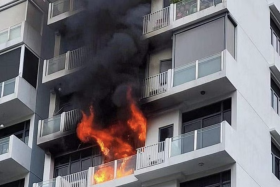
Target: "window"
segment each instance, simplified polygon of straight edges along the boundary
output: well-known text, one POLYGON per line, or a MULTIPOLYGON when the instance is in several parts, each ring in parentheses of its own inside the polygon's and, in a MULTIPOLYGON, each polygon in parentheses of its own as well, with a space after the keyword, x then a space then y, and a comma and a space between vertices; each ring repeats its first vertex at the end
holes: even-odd
POLYGON ((280 100, 280 90, 278 85, 274 79, 271 79, 271 106, 275 111, 278 114, 280 114, 279 106, 280 100))
POLYGON ((24 187, 24 179, 20 180, 13 182, 2 185, 0 185, 0 187, 24 187))
POLYGON ((0 139, 14 135, 21 140, 27 144, 28 144, 29 136, 30 121, 29 120, 21 123, 10 126, 0 130, 0 139))
POLYGON ((272 15, 271 18, 270 22, 271 30, 271 44, 274 48, 279 55, 280 53, 280 32, 279 28, 276 23, 275 20, 275 19, 272 15))
POLYGON ((227 49, 231 55, 235 58, 236 53, 235 48, 236 50, 236 25, 230 17, 228 17, 227 21, 226 25, 227 23, 226 29, 227 45, 227 49))
POLYGON ((168 71, 170 69, 172 69, 172 60, 170 59, 168 60, 164 60, 160 61, 160 73, 162 73, 168 71))
POLYGON ((92 147, 90 148, 84 149, 77 152, 72 153, 55 158, 55 172, 54 177, 61 176, 63 176, 75 173, 86 170, 90 167, 96 166, 101 164, 102 162, 102 156, 99 147, 92 147))
POLYGON ((37 79, 38 69, 39 59, 27 48, 25 48, 24 60, 23 73, 22 77, 31 85, 35 88, 36 88, 37 84, 37 79))
POLYGON ((173 137, 173 125, 168 125, 170 126, 163 127, 159 129, 159 142, 165 141, 166 138, 170 138, 173 137))
POLYGON ((226 171, 224 172, 209 176, 194 180, 183 183, 180 184, 180 187, 230 187, 231 185, 231 173, 230 171, 226 171))
POLYGON ((280 180, 280 151, 277 145, 272 142, 271 144, 272 158, 272 171, 275 176, 280 180))
POLYGON ((183 130, 182 128, 183 133, 185 133, 200 129, 206 127, 214 125, 222 122, 223 121, 227 121, 230 125, 231 123, 231 99, 227 99, 227 100, 220 102, 191 111, 183 114, 183 130))
POLYGON ((170 6, 170 0, 164 0, 163 5, 164 7, 162 8, 165 8, 169 6, 170 6))

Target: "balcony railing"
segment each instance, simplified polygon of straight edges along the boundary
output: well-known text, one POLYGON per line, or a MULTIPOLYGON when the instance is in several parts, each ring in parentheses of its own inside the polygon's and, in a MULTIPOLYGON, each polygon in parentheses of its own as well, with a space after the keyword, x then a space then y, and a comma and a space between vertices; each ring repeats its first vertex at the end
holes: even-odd
POLYGON ((152 13, 144 16, 143 21, 143 34, 146 34, 155 31, 173 24, 175 21, 182 18, 203 10, 210 7, 214 6, 223 2, 225 0, 182 0, 182 1, 175 4, 171 4, 170 6, 152 13))
POLYGON ((109 181, 115 179, 124 177, 133 174, 136 168, 136 156, 134 155, 135 156, 128 157, 97 166, 93 167, 90 167, 88 170, 61 177, 60 176, 54 179, 53 179, 39 183, 33 184, 33 187, 86 187, 98 184, 109 181))
POLYGON ((63 70, 67 70, 69 71, 76 68, 81 67, 84 65, 84 58, 86 57, 88 50, 86 49, 89 49, 84 47, 71 51, 66 52, 68 53, 52 58, 54 59, 46 60, 45 64, 46 63, 45 75, 47 76, 63 70))
POLYGON ((159 164, 164 163, 166 158, 164 157, 172 157, 200 149, 210 146, 218 144, 222 142, 222 124, 218 124, 211 126, 207 127, 175 137, 170 139, 166 139, 165 143, 164 142, 160 142, 151 146, 144 147, 137 150, 137 170, 159 164), (165 144, 169 144, 169 146, 167 145, 165 144))
POLYGON ((71 12, 82 9, 84 7, 82 1, 83 0, 60 0, 50 4, 50 8, 49 17, 52 18, 67 12, 71 12))
POLYGON ((171 69, 166 72, 153 76, 146 78, 143 82, 143 87, 142 98, 145 98, 153 96, 164 93, 168 91, 173 87, 178 86, 191 81, 210 75, 223 70, 223 60, 224 50, 223 52, 200 60, 196 60, 195 62, 188 63, 185 65, 175 69, 171 69))
POLYGON ((0 139, 0 155, 4 154, 9 152, 9 143, 10 137, 8 137, 6 138, 0 139))
POLYGON ((22 31, 22 26, 23 24, 21 23, 19 24, 18 24, 14 26, 8 28, 4 30, 0 31, 0 44, 13 40, 17 38, 20 38, 22 34, 21 35, 22 31))
POLYGON ((74 110, 67 112, 63 112, 62 114, 55 116, 51 118, 40 121, 39 120, 39 124, 41 124, 41 130, 39 136, 40 137, 46 136, 52 134, 59 132, 66 132, 75 130, 77 124, 81 117, 81 114, 79 110, 74 110))
POLYGON ((15 78, 8 80, 1 83, 0 84, 0 98, 1 98, 8 95, 13 94, 15 91, 16 78, 15 78))

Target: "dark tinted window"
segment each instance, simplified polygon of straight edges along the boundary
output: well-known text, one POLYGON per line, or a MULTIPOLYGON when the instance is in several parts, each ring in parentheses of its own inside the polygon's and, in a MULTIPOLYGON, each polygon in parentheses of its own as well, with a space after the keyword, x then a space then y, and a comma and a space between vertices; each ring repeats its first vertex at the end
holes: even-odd
POLYGON ((37 80, 38 68, 39 59, 29 50, 26 47, 25 50, 24 62, 23 71, 23 78, 31 85, 35 88, 36 88, 37 84, 37 80))
POLYGON ((29 135, 29 131, 30 121, 28 120, 8 127, 1 129, 0 130, 0 139, 14 135, 21 140, 26 143, 28 143, 29 135))
POLYGON ((165 141, 166 138, 170 138, 173 137, 173 125, 168 125, 170 126, 160 128, 159 131, 159 140, 160 142, 165 141))
POLYGON ((13 182, 2 185, 0 185, 0 187, 24 187, 24 179, 20 180, 13 182))
POLYGON ((102 156, 99 148, 96 145, 96 147, 84 149, 76 152, 61 156, 55 158, 55 172, 54 177, 61 176, 69 175, 70 174, 75 173, 86 170, 90 167, 97 166, 95 165, 100 165, 102 162, 102 156))
POLYGON ((180 187, 206 187, 210 186, 217 187, 225 186, 230 187, 231 181, 231 173, 230 171, 226 171, 221 173, 209 176, 194 180, 183 183, 180 184, 180 187))

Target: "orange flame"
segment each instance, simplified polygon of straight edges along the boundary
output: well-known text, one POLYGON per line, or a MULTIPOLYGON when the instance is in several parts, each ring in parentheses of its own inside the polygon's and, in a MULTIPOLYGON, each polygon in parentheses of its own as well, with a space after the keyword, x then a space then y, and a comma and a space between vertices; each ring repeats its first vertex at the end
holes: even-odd
POLYGON ((77 135, 82 142, 88 142, 94 139, 98 144, 102 152, 105 157, 105 163, 113 160, 118 159, 124 158, 132 155, 136 153, 136 149, 135 144, 131 143, 132 132, 138 135, 136 137, 132 137, 134 140, 139 142, 143 144, 145 140, 146 136, 146 120, 143 114, 137 106, 131 95, 131 88, 129 88, 127 94, 127 99, 129 103, 129 108, 131 113, 131 117, 125 123, 118 122, 105 129, 100 129, 99 125, 95 123, 94 118, 95 118, 94 111, 93 107, 90 107, 90 115, 88 116, 82 111, 82 119, 78 126, 77 131, 77 135))
POLYGON ((94 184, 97 184, 111 180, 114 178, 114 167, 106 166, 107 165, 103 166, 101 165, 99 169, 98 167, 98 170, 94 173, 93 178, 94 184))

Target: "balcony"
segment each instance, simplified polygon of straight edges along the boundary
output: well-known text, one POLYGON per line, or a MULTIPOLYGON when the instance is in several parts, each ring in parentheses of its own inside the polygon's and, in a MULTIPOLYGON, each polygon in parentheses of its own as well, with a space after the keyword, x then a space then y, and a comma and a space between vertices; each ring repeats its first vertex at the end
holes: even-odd
POLYGON ((235 90, 234 86, 229 81, 226 76, 226 63, 230 63, 230 61, 235 61, 226 49, 222 52, 203 59, 197 60, 175 69, 170 69, 166 72, 161 73, 157 75, 146 78, 143 82, 142 93, 142 102, 148 106, 152 102, 157 104, 149 107, 151 109, 156 106, 161 107, 168 107, 177 104, 186 100, 186 96, 188 96, 188 100, 199 101, 201 91, 206 91, 207 95, 204 95, 204 99, 207 97, 211 98, 217 96, 217 94, 223 94, 231 92, 235 90), (222 87, 218 85, 224 85, 222 87))
POLYGON ((227 122, 221 122, 223 123, 211 126, 168 139, 164 142, 162 142, 149 146, 144 147, 137 150, 137 169, 134 173, 135 177, 142 182, 176 174, 181 173, 188 175, 204 171, 206 168, 202 166, 206 165, 207 169, 212 169, 234 163, 234 159, 228 154, 226 143, 231 141, 233 130, 227 122))
POLYGON ((0 183, 4 183, 9 181, 17 177, 22 176, 23 176, 28 173, 30 169, 31 155, 31 148, 30 148, 23 142, 13 135, 11 136, 6 138, 0 139, 0 172, 1 174, 0 183))
POLYGON ((40 147, 46 150, 50 149, 51 152, 53 148, 59 148, 60 143, 64 146, 65 144, 61 143, 62 141, 65 141, 71 134, 75 133, 76 129, 76 127, 81 117, 81 114, 79 110, 73 110, 68 112, 64 112, 61 114, 48 119, 42 120, 39 121, 39 125, 37 143, 40 147))
POLYGON ((84 2, 81 0, 59 0, 49 4, 48 21, 48 25, 55 27, 57 27, 62 24, 63 20, 72 16, 84 10, 84 2))
POLYGON ((129 186, 134 187, 139 183, 133 174, 136 167, 136 156, 129 157, 117 160, 104 164, 94 167, 89 168, 88 170, 73 174, 61 177, 60 176, 54 179, 53 179, 39 183, 33 184, 33 187, 60 187, 81 186, 85 187, 96 186, 121 186, 125 184, 129 184, 129 186), (104 178, 100 177, 104 175, 104 178))
POLYGON ((0 31, 0 52, 7 49, 11 48, 16 45, 18 45, 22 43, 24 43, 32 49, 38 55, 40 54, 41 44, 41 37, 40 33, 39 33, 25 21, 16 25, 10 27, 4 30, 0 31))
POLYGON ((29 115, 33 114, 35 111, 36 91, 34 87, 33 87, 25 80, 21 77, 19 76, 17 77, 0 83, 0 120, 1 124, 7 124, 11 123, 11 122, 22 118, 29 115))
POLYGON ((141 183, 162 177, 173 176, 177 176, 176 174, 180 173, 188 175, 232 164, 235 162, 228 152, 235 151, 231 142, 237 139, 236 134, 232 127, 226 122, 221 123, 191 132, 175 137, 166 139, 166 141, 158 143, 137 149, 137 155, 117 160, 97 166, 91 167, 86 171, 62 177, 60 177, 32 185, 35 187, 69 187, 74 185, 86 187, 96 186, 105 187, 109 186, 112 187, 122 186, 131 187, 140 187, 141 183))
POLYGON ((56 83, 57 85, 56 81, 60 81, 62 80, 57 80, 60 78, 70 74, 79 70, 84 67, 85 63, 84 65, 85 60, 84 60, 88 53, 88 48, 83 47, 72 51, 68 51, 67 53, 61 55, 49 60, 45 60, 44 63, 43 75, 42 80, 43 83, 48 83, 53 87, 56 83))
POLYGON ((144 16, 143 21, 143 32, 144 38, 148 38, 167 31, 171 31, 177 29, 184 26, 204 17, 221 13, 221 12, 226 11, 225 6, 226 8, 226 1, 224 0, 184 0, 175 4, 171 4, 170 6, 144 16))

